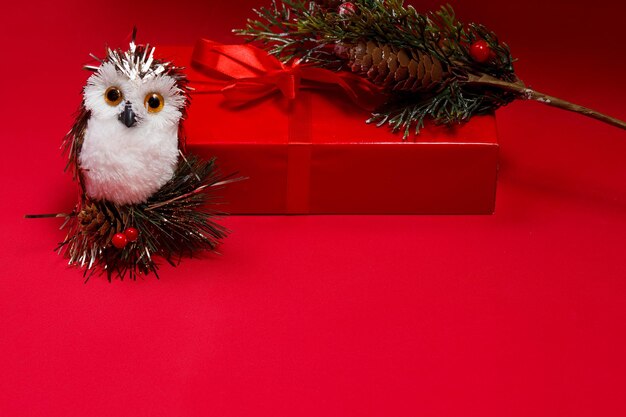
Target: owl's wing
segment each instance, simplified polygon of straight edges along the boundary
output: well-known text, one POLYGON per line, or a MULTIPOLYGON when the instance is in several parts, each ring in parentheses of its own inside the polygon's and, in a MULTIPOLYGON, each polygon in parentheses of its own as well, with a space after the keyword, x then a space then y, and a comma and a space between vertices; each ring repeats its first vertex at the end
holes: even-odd
POLYGON ((82 102, 76 116, 76 121, 65 137, 62 144, 63 153, 67 155, 68 161, 65 169, 71 171, 74 179, 78 181, 82 189, 83 187, 82 177, 78 165, 78 159, 83 144, 85 132, 91 113, 82 102))

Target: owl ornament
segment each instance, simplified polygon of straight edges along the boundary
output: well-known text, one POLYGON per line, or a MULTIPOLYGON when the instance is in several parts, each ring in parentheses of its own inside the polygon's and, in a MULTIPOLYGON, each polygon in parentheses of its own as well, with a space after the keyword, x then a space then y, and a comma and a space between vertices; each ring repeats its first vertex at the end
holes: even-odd
POLYGON ((188 81, 181 68, 154 57, 155 48, 135 43, 135 30, 128 51, 107 48, 106 57, 98 60, 100 65, 84 67, 93 72, 83 90, 83 98, 75 123, 65 138, 63 147, 69 159, 67 168, 72 171, 81 191, 77 205, 70 214, 55 215, 66 219, 67 236, 57 249, 69 259, 69 264, 83 267, 87 279, 96 272, 105 272, 110 282, 113 277, 136 279, 138 275, 153 273, 157 276, 158 258, 174 265, 183 257, 204 250, 213 250, 228 231, 214 220, 218 213, 206 206, 217 199, 211 192, 234 180, 220 174, 213 160, 205 161, 185 153, 183 123, 189 103, 188 81))

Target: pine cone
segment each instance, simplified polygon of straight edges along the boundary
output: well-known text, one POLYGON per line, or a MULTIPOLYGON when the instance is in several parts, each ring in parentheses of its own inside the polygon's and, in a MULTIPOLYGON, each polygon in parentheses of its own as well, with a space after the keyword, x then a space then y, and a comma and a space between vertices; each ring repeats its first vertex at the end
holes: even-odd
POLYGON ((396 91, 427 92, 436 90, 449 75, 447 66, 434 57, 415 49, 405 49, 390 45, 385 45, 371 41, 367 41, 347 47, 347 57, 350 69, 354 72, 365 76, 374 83, 382 86, 386 89, 396 91))
POLYGON ((122 224, 106 205, 100 205, 96 203, 87 202, 81 211, 79 212, 77 217, 81 227, 82 233, 86 235, 91 235, 96 240, 102 240, 104 244, 108 244, 114 235, 122 230, 122 224))

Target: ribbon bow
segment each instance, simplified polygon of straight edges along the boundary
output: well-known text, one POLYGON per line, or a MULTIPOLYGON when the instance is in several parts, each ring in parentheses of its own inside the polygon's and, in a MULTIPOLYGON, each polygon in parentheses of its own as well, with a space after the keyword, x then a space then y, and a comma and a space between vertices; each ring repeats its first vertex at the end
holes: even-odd
POLYGON ((195 46, 192 58, 192 67, 209 77, 209 81, 202 81, 203 87, 195 89, 199 92, 208 93, 222 93, 227 101, 235 105, 243 105, 279 92, 283 94, 287 99, 292 100, 296 98, 301 88, 321 88, 332 85, 338 86, 358 105, 369 110, 374 109, 381 99, 380 90, 377 86, 357 75, 347 72, 337 72, 307 64, 302 64, 298 61, 291 64, 284 64, 272 55, 252 45, 226 45, 202 38, 195 46))

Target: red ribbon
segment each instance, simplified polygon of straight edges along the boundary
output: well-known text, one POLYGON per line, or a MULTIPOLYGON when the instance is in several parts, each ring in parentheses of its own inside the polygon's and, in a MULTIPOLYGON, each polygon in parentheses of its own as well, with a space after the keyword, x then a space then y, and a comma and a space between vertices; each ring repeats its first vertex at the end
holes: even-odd
POLYGON ((252 45, 226 45, 202 38, 195 46, 192 58, 192 66, 208 77, 201 88, 196 88, 197 92, 212 93, 222 93, 228 102, 235 105, 243 105, 279 92, 292 101, 296 98, 301 87, 317 89, 332 85, 338 86, 360 107, 370 110, 374 109, 380 102, 381 97, 379 88, 362 77, 348 72, 337 72, 296 61, 290 64, 284 64, 272 55, 252 45))
MULTIPOLYGON (((356 104, 365 109, 372 110, 380 103, 383 96, 379 88, 364 78, 348 72, 337 72, 296 61, 286 65, 265 51, 248 44, 242 45, 225 45, 201 38, 195 46, 192 58, 192 66, 207 77, 202 80, 194 80, 196 91, 202 93, 222 93, 228 104, 236 107, 248 104, 280 92, 289 100, 295 99, 301 89, 322 89, 336 86, 343 90, 356 104)), ((286 149, 286 213, 308 213, 310 208, 310 182, 312 157, 311 142, 311 96, 303 94, 300 99, 290 103, 288 138, 289 145, 286 149)))

